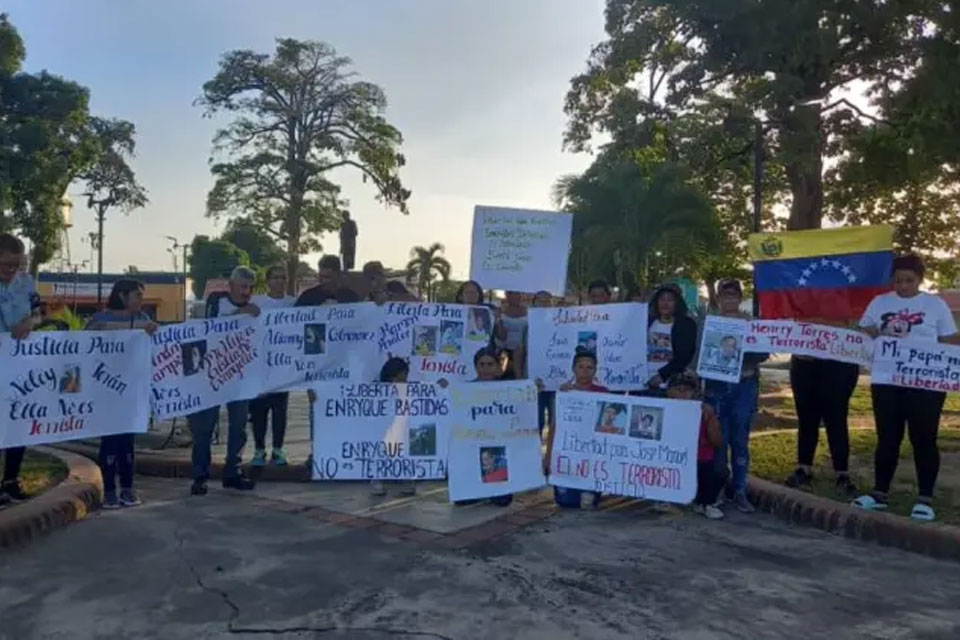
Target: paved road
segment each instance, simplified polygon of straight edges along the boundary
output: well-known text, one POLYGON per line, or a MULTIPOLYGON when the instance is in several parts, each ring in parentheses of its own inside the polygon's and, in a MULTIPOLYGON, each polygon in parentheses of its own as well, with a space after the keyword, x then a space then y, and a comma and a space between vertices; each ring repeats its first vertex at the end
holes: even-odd
POLYGON ((723 522, 637 509, 562 514, 514 534, 459 551, 383 537, 377 533, 317 521, 305 513, 283 513, 265 507, 265 500, 333 507, 354 513, 402 514, 430 528, 456 527, 498 513, 484 504, 456 513, 442 502, 442 490, 425 486, 422 498, 371 504, 362 487, 263 485, 256 497, 215 490, 205 498, 189 498, 184 481, 141 479, 141 486, 150 503, 138 509, 97 515, 19 551, 0 554, 0 638, 16 640, 35 638, 155 638, 164 640, 241 637, 386 639, 391 638, 555 640, 559 638, 801 639, 878 638, 886 640, 960 638, 960 566, 786 525, 767 516, 732 516, 723 522))

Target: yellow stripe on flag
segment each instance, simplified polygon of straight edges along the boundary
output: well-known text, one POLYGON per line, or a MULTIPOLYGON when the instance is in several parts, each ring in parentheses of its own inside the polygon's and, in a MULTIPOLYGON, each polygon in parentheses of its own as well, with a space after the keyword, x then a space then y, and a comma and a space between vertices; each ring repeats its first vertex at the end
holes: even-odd
POLYGON ((884 225, 877 225, 832 229, 820 229, 773 233, 751 234, 749 238, 749 249, 751 260, 756 261, 782 260, 809 257, 887 251, 892 250, 893 227, 884 225))

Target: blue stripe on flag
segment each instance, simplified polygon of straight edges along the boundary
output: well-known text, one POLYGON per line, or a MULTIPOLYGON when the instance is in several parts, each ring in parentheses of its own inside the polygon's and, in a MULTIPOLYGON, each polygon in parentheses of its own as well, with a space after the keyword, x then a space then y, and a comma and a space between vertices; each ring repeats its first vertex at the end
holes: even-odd
POLYGON ((878 252, 759 262, 755 263, 756 287, 758 291, 773 291, 803 289, 828 289, 883 286, 890 283, 893 255, 891 251, 878 252))

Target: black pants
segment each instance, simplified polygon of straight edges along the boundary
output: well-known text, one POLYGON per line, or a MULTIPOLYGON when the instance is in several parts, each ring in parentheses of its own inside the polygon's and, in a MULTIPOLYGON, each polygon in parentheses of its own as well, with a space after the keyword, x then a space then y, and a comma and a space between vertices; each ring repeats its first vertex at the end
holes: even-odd
POLYGON ((825 427, 834 470, 842 473, 848 471, 849 455, 848 413, 850 399, 858 383, 859 369, 858 365, 819 359, 802 359, 794 357, 791 361, 790 378, 799 423, 798 434, 798 466, 812 466, 819 441, 819 431, 822 423, 825 427))
POLYGON ((354 269, 355 263, 355 259, 356 247, 347 245, 341 247, 343 263, 343 271, 350 271, 354 269))
POLYGON ((718 472, 714 461, 707 462, 698 462, 697 469, 697 493, 695 499, 695 503, 699 505, 711 505, 715 503, 725 482, 725 476, 718 472))
POLYGON ((272 393, 251 400, 249 404, 255 448, 263 451, 265 447, 268 413, 271 414, 272 440, 274 449, 279 449, 283 447, 286 426, 289 393, 272 393))
POLYGON ((5 463, 2 481, 5 483, 17 480, 21 469, 26 449, 25 447, 15 447, 4 450, 5 463))
POLYGON ((134 463, 134 433, 118 434, 101 437, 99 458, 103 479, 104 490, 105 494, 116 493, 116 479, 119 474, 121 489, 132 489, 133 485, 134 463))
POLYGON ((882 493, 888 492, 899 461, 900 447, 906 430, 913 448, 919 496, 931 499, 941 463, 937 442, 941 414, 946 397, 945 393, 918 389, 911 389, 885 385, 874 385, 871 389, 878 442, 875 454, 875 491, 882 493))

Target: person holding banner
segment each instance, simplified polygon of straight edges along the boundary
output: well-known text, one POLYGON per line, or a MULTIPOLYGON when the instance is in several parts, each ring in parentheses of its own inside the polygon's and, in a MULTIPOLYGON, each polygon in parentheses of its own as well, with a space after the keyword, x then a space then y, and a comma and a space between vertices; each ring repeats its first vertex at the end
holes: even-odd
POLYGON ((662 394, 668 380, 674 375, 687 369, 693 360, 696 353, 698 331, 696 321, 691 317, 681 292, 676 285, 669 284, 659 287, 652 296, 649 306, 648 327, 648 361, 652 370, 657 371, 648 382, 648 389, 658 395, 662 394))
POLYGON ((612 293, 609 284, 604 280, 594 280, 588 287, 588 299, 590 305, 598 305, 609 304, 612 300, 612 293))
MULTIPOLYGON (((19 340, 28 337, 33 327, 32 313, 38 299, 34 287, 33 279, 23 271, 25 259, 25 247, 20 239, 8 233, 0 234, 0 333, 10 332, 14 338, 19 340)), ((2 480, 0 484, 0 506, 13 502, 20 502, 28 498, 19 480, 19 475, 26 449, 25 447, 14 447, 4 450, 5 462, 2 480)))
MULTIPOLYGON (((754 508, 747 497, 746 490, 750 456, 749 451, 751 425, 758 407, 759 391, 759 364, 769 358, 768 354, 756 353, 744 353, 739 382, 728 382, 707 379, 705 385, 705 393, 707 400, 718 413, 723 439, 715 460, 717 470, 723 477, 729 477, 729 498, 733 500, 738 510, 745 513, 753 512, 754 508), (728 476, 728 461, 731 468, 728 476)), ((746 317, 740 310, 743 299, 742 283, 734 279, 720 281, 717 292, 719 317, 740 318, 746 317)))
MULTIPOLYGON (((852 505, 869 510, 885 510, 888 506, 889 489, 898 464, 901 444, 906 430, 913 448, 919 495, 910 515, 913 519, 927 521, 936 519, 932 504, 934 489, 940 465, 937 437, 946 394, 939 391, 872 383, 871 391, 878 442, 875 454, 875 481, 873 493, 858 497, 852 505)), ((874 337, 887 336, 918 342, 956 342, 958 331, 953 317, 943 298, 919 291, 926 271, 923 262, 915 254, 895 258, 893 262, 894 291, 879 295, 871 301, 859 325, 874 337)))
MULTIPOLYGON (((392 357, 385 363, 381 369, 379 377, 379 382, 384 383, 407 383, 409 372, 409 364, 405 359, 397 357, 392 357)), ((400 494, 404 496, 412 496, 416 495, 416 483, 413 479, 408 481, 399 481, 401 488, 400 494)), ((371 494, 374 496, 385 496, 387 492, 384 482, 380 480, 373 480, 371 483, 371 494)))
MULTIPOLYGON (((103 479, 104 493, 102 508, 109 509, 137 506, 143 504, 133 487, 135 459, 135 437, 134 432, 101 436, 99 459, 103 479), (120 482, 120 491, 118 495, 116 485, 118 474, 120 482)), ((106 310, 95 313, 86 326, 86 330, 119 330, 142 329, 151 335, 159 328, 142 309, 144 286, 141 281, 130 279, 122 279, 115 282, 107 301, 106 310)))
MULTIPOLYGON (((222 481, 222 487, 243 490, 252 490, 255 486, 255 481, 245 476, 241 468, 241 456, 246 440, 246 427, 249 414, 249 400, 245 399, 227 403, 228 421, 228 441, 222 481)), ((249 267, 237 266, 231 274, 226 295, 222 292, 211 294, 206 305, 206 317, 210 318, 241 314, 258 317, 261 309, 251 301, 256 275, 249 267)), ((191 495, 206 495, 211 463, 211 439, 220 414, 220 406, 215 406, 188 416, 188 423, 193 434, 193 483, 191 489, 191 495)))

